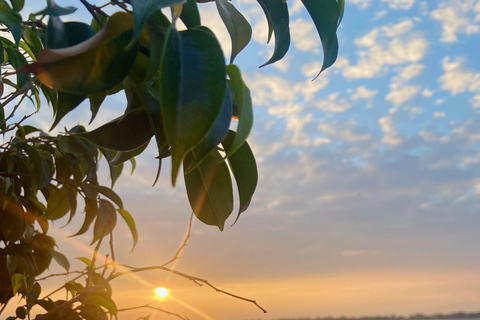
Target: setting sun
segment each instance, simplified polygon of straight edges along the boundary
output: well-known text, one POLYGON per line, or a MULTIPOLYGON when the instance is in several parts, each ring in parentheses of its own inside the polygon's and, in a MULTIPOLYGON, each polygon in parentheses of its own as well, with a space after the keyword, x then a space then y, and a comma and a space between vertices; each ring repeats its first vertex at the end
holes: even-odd
POLYGON ((155 289, 155 291, 156 295, 160 298, 166 298, 168 295, 168 290, 166 288, 162 287, 159 287, 155 289))

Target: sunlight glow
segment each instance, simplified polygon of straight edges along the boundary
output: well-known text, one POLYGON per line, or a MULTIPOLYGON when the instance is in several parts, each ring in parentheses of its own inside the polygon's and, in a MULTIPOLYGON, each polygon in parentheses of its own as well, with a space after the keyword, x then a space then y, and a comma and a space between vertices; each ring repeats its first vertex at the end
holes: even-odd
POLYGON ((168 295, 168 290, 166 288, 162 287, 159 287, 155 289, 155 291, 156 295, 160 298, 166 298, 168 295))

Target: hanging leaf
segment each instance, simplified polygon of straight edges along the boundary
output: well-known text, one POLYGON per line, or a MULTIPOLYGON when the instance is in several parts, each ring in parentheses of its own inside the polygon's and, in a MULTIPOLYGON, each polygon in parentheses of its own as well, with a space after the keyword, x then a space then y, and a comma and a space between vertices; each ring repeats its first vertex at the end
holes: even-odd
MULTIPOLYGON (((247 209, 250 203, 258 182, 258 173, 255 158, 246 140, 239 149, 228 158, 229 163, 237 184, 237 188, 239 193, 239 201, 240 199, 239 211, 235 222, 237 221, 241 213, 247 209)), ((235 140, 235 132, 230 131, 223 143, 222 143, 227 153, 232 146, 235 140)))
POLYGON ((76 11, 78 9, 76 8, 71 6, 65 7, 58 6, 53 0, 47 0, 47 8, 34 14, 34 15, 38 15, 43 16, 41 15, 58 16, 67 15, 72 13, 76 11))
POLYGON ((114 202, 118 206, 123 209, 123 203, 120 197, 111 189, 107 187, 101 186, 95 186, 98 192, 102 194, 114 202))
MULTIPOLYGON (((261 67, 271 64, 283 58, 289 49, 290 43, 289 16, 288 7, 286 1, 272 0, 258 0, 265 14, 269 27, 268 42, 269 42, 273 32, 275 36, 275 48, 272 57, 264 64, 261 67)), ((322 1, 315 0, 320 4, 322 1)))
POLYGON ((133 10, 134 24, 134 28, 133 39, 138 39, 139 36, 144 23, 149 16, 155 12, 162 9, 162 8, 175 5, 180 4, 185 2, 185 0, 131 0, 130 2, 132 6, 133 10))
POLYGON ((56 220, 61 218, 66 215, 70 208, 68 202, 68 192, 66 187, 64 185, 59 189, 55 188, 48 199, 47 204, 46 213, 47 219, 52 220, 56 220))
POLYGON ((114 87, 122 81, 128 73, 135 59, 138 44, 127 50, 126 46, 131 39, 131 30, 133 26, 133 20, 130 14, 124 12, 120 12, 111 16, 104 27, 94 36, 74 46, 61 49, 44 49, 39 52, 37 62, 24 66, 18 72, 33 73, 42 83, 51 88, 69 93, 86 95, 105 91, 114 87))
POLYGON ((20 25, 22 22, 22 18, 19 13, 11 9, 9 5, 3 0, 1 1, 0 2, 0 21, 5 24, 9 24, 20 25))
POLYGON ((230 87, 233 93, 233 104, 236 106, 238 122, 237 131, 234 141, 227 152, 227 157, 229 157, 239 148, 244 144, 250 132, 253 125, 253 118, 252 101, 250 91, 243 81, 239 68, 235 65, 229 65, 227 68, 227 73, 230 78, 230 87))
POLYGON ((221 110, 212 128, 204 140, 196 147, 194 149, 195 158, 185 172, 188 173, 193 169, 214 149, 223 141, 229 131, 230 123, 232 116, 232 102, 230 92, 228 88, 227 88, 224 102, 221 110))
POLYGON ((24 6, 25 0, 10 0, 11 3, 14 10, 18 12, 22 10, 24 6))
POLYGON ((90 102, 91 118, 89 122, 89 124, 91 124, 95 118, 98 112, 101 105, 105 99, 107 94, 105 93, 107 92, 99 92, 101 93, 92 94, 88 96, 90 102))
POLYGON ((92 131, 78 134, 77 135, 99 146, 110 149, 124 151, 134 150, 149 141, 153 134, 146 111, 142 109, 135 109, 118 118, 109 122, 102 126, 92 131))
POLYGON ((230 3, 226 0, 216 0, 217 9, 229 33, 231 39, 232 45, 230 64, 232 63, 239 52, 241 52, 250 41, 252 34, 252 29, 250 25, 243 15, 230 3))
POLYGON ((121 151, 117 152, 115 156, 109 163, 114 166, 117 166, 127 161, 132 159, 136 156, 140 154, 146 149, 150 142, 150 140, 148 140, 148 141, 139 147, 135 149, 128 151, 121 151))
POLYGON ((338 53, 338 40, 336 35, 336 31, 339 24, 341 9, 342 0, 340 4, 335 0, 326 0, 322 1, 314 0, 301 0, 312 18, 322 43, 324 58, 322 67, 319 74, 315 78, 323 71, 332 65, 336 61, 338 53))
POLYGON ((158 73, 163 53, 164 46, 165 42, 166 33, 170 26, 170 23, 167 17, 160 11, 157 11, 151 15, 147 21, 148 29, 150 40, 150 55, 148 60, 149 62, 148 68, 146 76, 146 81, 153 80, 158 73))
POLYGON ((94 237, 90 245, 91 245, 97 241, 101 238, 112 232, 115 227, 117 218, 115 209, 112 203, 108 201, 103 199, 99 199, 99 206, 97 218, 94 225, 94 237))
POLYGON ((68 113, 76 108, 81 103, 86 99, 86 95, 79 95, 61 92, 58 92, 58 103, 56 107, 55 114, 55 119, 49 131, 53 130, 63 117, 68 113))
POLYGON ((174 186, 181 162, 188 152, 205 138, 213 125, 222 107, 226 86, 224 57, 219 43, 211 31, 204 26, 179 32, 172 28, 169 32, 162 61, 160 86, 162 115, 167 140, 172 149, 172 183, 174 186))
POLYGON ((187 0, 183 5, 183 9, 181 13, 180 18, 188 29, 190 29, 201 25, 201 18, 198 9, 197 2, 194 0, 187 0))
POLYGON ((90 227, 90 226, 97 216, 98 212, 98 207, 96 198, 85 198, 85 217, 84 222, 81 227, 79 231, 75 234, 73 236, 81 235, 85 233, 90 227))
MULTIPOLYGON (((213 150, 198 166, 189 173, 185 175, 185 184, 189 201, 193 211, 199 220, 208 225, 217 225, 222 232, 225 222, 233 210, 233 193, 230 173, 226 164, 217 150, 213 150)), ((189 153, 185 159, 184 168, 188 168, 196 155, 189 153)))
POLYGON ((133 218, 128 211, 125 210, 120 208, 121 209, 117 209, 117 210, 126 223, 129 228, 132 235, 133 241, 133 246, 131 252, 133 251, 138 241, 138 233, 137 231, 135 222, 133 218))
POLYGON ((50 250, 50 253, 55 261, 68 272, 70 268, 70 264, 67 258, 62 253, 52 250, 50 250))

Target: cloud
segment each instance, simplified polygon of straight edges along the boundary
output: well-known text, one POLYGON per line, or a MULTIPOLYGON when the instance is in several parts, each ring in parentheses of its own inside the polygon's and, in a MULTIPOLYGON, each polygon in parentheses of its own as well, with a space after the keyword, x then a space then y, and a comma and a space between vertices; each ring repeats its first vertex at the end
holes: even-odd
POLYGON ((329 122, 327 123, 323 122, 318 125, 318 129, 328 136, 333 139, 340 139, 351 142, 364 141, 370 140, 373 136, 369 133, 358 133, 356 128, 358 123, 353 119, 349 119, 346 124, 345 122, 339 123, 340 122, 333 123, 329 122))
POLYGON ((434 112, 432 116, 434 117, 432 118, 445 118, 446 116, 447 115, 443 112, 434 112))
POLYGON ((387 2, 388 6, 393 9, 398 10, 407 10, 411 8, 415 2, 415 0, 382 0, 383 2, 387 2))
POLYGON ((440 40, 443 42, 458 42, 457 34, 464 34, 468 35, 478 33, 480 32, 480 27, 477 23, 480 19, 480 2, 471 0, 452 0, 441 2, 437 9, 431 12, 430 16, 435 20, 442 22, 442 36, 440 40), (477 16, 473 16, 475 12, 477 16))
POLYGON ((458 58, 453 61, 448 56, 442 59, 442 67, 444 72, 439 79, 442 90, 450 91, 452 95, 457 95, 458 93, 467 92, 465 91, 475 92, 480 91, 480 73, 471 71, 463 67, 464 60, 459 58, 458 58))
POLYGON ((382 134, 383 132, 383 137, 381 141, 384 143, 392 146, 401 144, 404 140, 402 138, 398 136, 398 132, 397 131, 394 127, 392 116, 392 113, 387 114, 389 115, 383 117, 378 120, 379 125, 380 123, 382 134))
POLYGON ((360 9, 364 9, 368 8, 371 4, 372 0, 349 0, 347 3, 355 5, 359 7, 360 9))
POLYGON ((333 93, 329 95, 327 100, 317 100, 315 106, 316 104, 316 107, 326 112, 330 112, 339 113, 344 112, 349 109, 352 105, 351 104, 348 100, 344 98, 340 98, 340 94, 338 93, 333 93))
POLYGON ((419 88, 415 86, 410 86, 409 85, 398 88, 396 86, 392 86, 396 89, 392 89, 386 96, 385 99, 388 101, 392 102, 395 106, 399 106, 405 102, 411 99, 418 93, 419 89, 419 88))
POLYGON ((377 90, 370 90, 368 89, 364 86, 359 86, 356 90, 351 97, 352 100, 366 99, 370 99, 374 97, 378 92, 377 90))
POLYGON ((434 91, 428 89, 424 89, 421 94, 423 95, 421 96, 427 97, 431 97, 434 93, 434 91))
POLYGON ((301 51, 319 53, 319 37, 315 31, 314 24, 310 21, 306 21, 301 18, 291 22, 290 25, 291 38, 294 46, 301 51))
POLYGON ((424 57, 427 47, 427 41, 420 35, 412 31, 415 22, 411 19, 407 19, 399 23, 376 28, 373 29, 362 37, 355 40, 355 44, 360 48, 357 54, 359 58, 355 66, 347 64, 343 69, 343 76, 347 78, 372 78, 382 72, 386 66, 402 65, 406 63, 416 63, 424 57))

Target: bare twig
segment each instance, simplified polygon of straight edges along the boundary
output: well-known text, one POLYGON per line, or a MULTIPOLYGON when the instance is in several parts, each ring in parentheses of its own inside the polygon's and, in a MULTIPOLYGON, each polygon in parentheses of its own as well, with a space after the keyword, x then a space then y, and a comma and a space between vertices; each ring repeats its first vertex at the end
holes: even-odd
POLYGON ((173 313, 163 309, 156 307, 149 305, 151 304, 147 304, 145 305, 127 308, 119 309, 116 311, 121 312, 139 309, 146 308, 162 312, 167 314, 173 316, 177 317, 183 320, 189 320, 189 318, 176 313, 173 313))
POLYGON ((178 259, 180 258, 180 255, 183 250, 187 245, 187 242, 190 237, 191 233, 192 226, 194 213, 192 212, 189 223, 187 234, 182 244, 177 250, 175 256, 170 260, 163 264, 162 266, 166 266, 178 259))
POLYGON ((113 231, 111 231, 110 234, 110 248, 111 252, 112 264, 113 269, 111 273, 111 275, 115 274, 116 270, 116 262, 114 250, 113 239, 113 231))
POLYGON ((89 3, 85 0, 80 0, 80 1, 86 8, 90 13, 94 19, 98 24, 98 25, 103 27, 103 23, 98 17, 95 12, 97 8, 91 4, 89 3))
POLYGON ((89 272, 86 283, 86 287, 89 287, 93 273, 95 269, 95 263, 99 249, 103 239, 103 235, 98 241, 98 243, 94 250, 93 256, 91 262, 91 264, 89 272))
POLYGON ((79 274, 83 275, 87 273, 84 271, 70 271, 70 272, 54 274, 51 274, 41 278, 37 278, 34 280, 39 281, 45 280, 52 277, 65 276, 67 276, 71 274, 79 274))
POLYGON ((235 294, 222 290, 211 284, 208 280, 193 276, 187 274, 164 266, 153 266, 138 268, 131 267, 126 265, 121 265, 131 270, 119 272, 107 278, 107 282, 108 282, 124 275, 131 273, 136 273, 146 271, 157 270, 161 270, 169 272, 175 274, 191 281, 200 286, 206 285, 211 288, 218 292, 232 297, 241 300, 254 304, 256 306, 265 313, 268 312, 262 307, 254 300, 239 296, 235 294))

